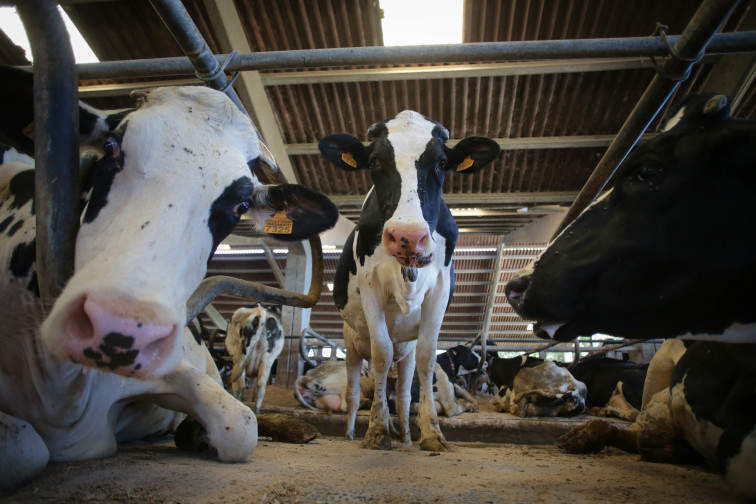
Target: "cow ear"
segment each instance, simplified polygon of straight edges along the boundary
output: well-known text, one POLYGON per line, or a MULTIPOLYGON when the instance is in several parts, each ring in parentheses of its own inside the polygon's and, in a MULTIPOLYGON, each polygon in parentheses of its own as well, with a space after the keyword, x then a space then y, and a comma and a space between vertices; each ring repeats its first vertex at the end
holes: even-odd
POLYGON ((489 138, 483 137, 468 137, 457 143, 453 148, 447 149, 448 164, 449 168, 466 174, 476 172, 483 168, 492 161, 499 154, 500 150, 498 143, 489 138))
POLYGON ((333 227, 338 219, 339 213, 335 205, 323 194, 303 186, 294 184, 285 184, 274 186, 266 186, 260 194, 256 193, 255 198, 258 202, 256 206, 254 215, 259 229, 270 236, 283 241, 299 241, 313 237, 333 227))
POLYGON ((369 154, 369 149, 364 146, 361 141, 352 135, 344 134, 334 134, 326 137, 321 140, 318 145, 320 151, 326 159, 338 167, 344 170, 349 171, 366 168, 369 154))

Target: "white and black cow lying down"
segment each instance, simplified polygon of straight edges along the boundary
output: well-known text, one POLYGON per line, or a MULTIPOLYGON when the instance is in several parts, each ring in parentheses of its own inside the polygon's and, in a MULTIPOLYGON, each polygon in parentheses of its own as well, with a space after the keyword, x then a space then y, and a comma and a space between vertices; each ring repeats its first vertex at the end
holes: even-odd
POLYGON ((441 195, 446 171, 453 170, 465 174, 474 173, 490 163, 500 151, 497 143, 486 137, 468 137, 450 148, 445 145, 449 134, 440 124, 412 111, 403 111, 391 119, 372 125, 368 131, 369 146, 349 134, 335 134, 320 140, 319 149, 327 159, 344 170, 369 169, 374 184, 364 202, 359 222, 345 245, 335 276, 334 299, 343 319, 349 381, 347 438, 352 439, 359 394, 359 377, 362 359, 373 360, 376 384, 368 431, 361 445, 366 448, 389 449, 391 445, 386 390, 387 373, 392 363, 398 365, 397 398, 402 441, 411 444, 409 428, 409 404, 410 386, 416 363, 420 384, 420 408, 418 417, 421 433, 420 445, 423 450, 444 451, 448 448, 439 427, 432 396, 432 375, 436 360, 436 343, 443 316, 453 291, 454 280, 452 258, 458 233, 457 226, 441 195))
POLYGON ((585 411, 586 385, 575 379, 568 370, 552 361, 544 361, 543 359, 523 356, 504 359, 494 353, 489 368, 491 379, 499 389, 497 394, 491 399, 491 403, 497 411, 508 413, 522 417, 532 417, 575 416, 585 411))
POLYGON ((586 405, 589 414, 597 416, 612 416, 631 421, 635 420, 641 408, 645 381, 649 365, 605 357, 583 359, 568 368, 571 374, 578 380, 584 383, 587 388, 586 405))
POLYGON ((117 442, 141 439, 170 431, 188 413, 207 429, 209 442, 221 461, 244 462, 257 445, 257 425, 253 412, 222 389, 216 369, 205 347, 185 330, 186 302, 203 277, 214 250, 247 210, 263 221, 282 207, 293 222, 293 234, 277 238, 300 240, 333 226, 338 211, 324 196, 297 185, 264 186, 251 171, 260 156, 259 140, 251 123, 224 94, 203 87, 157 88, 141 94, 141 106, 109 128, 106 114, 85 106, 81 112, 82 136, 98 140, 103 154, 83 188, 88 199, 76 241, 75 273, 52 308, 43 306, 38 294, 35 266, 34 172, 31 166, 11 162, 0 167, 0 226, 3 273, 0 277, 0 342, 0 488, 12 488, 34 476, 50 461, 71 461, 113 455, 117 442))
MULTIPOLYGON (((346 413, 348 410, 346 397, 347 393, 347 369, 344 361, 340 360, 325 361, 297 379, 295 389, 295 396, 303 406, 315 410, 321 410, 330 413, 346 413)), ((360 397, 358 409, 367 409, 372 405, 375 383, 373 371, 369 369, 368 364, 364 362, 360 374, 360 397)))
MULTIPOLYGON (((729 101, 722 95, 691 97, 665 132, 635 149, 620 168, 610 191, 588 208, 551 243, 532 268, 522 271, 505 286, 510 304, 523 318, 537 320, 537 334, 562 341, 599 332, 632 338, 675 337, 691 339, 679 361, 658 354, 653 360, 666 359, 668 380, 658 401, 654 401, 654 423, 645 423, 636 441, 643 456, 674 452, 683 438, 731 483, 741 495, 756 499, 756 413, 756 306, 752 300, 756 279, 756 235, 749 230, 756 216, 756 122, 731 118, 729 101)), ((648 395, 651 368, 643 393, 648 395)), ((639 421, 649 407, 644 400, 639 421)))
POLYGON ((247 378, 251 378, 255 384, 254 394, 252 400, 255 404, 255 412, 259 415, 267 384, 273 364, 280 354, 284 345, 284 333, 278 313, 259 304, 253 308, 240 308, 235 311, 229 324, 225 340, 227 352, 231 355, 233 362, 231 381, 232 394, 240 401, 248 385, 247 378))

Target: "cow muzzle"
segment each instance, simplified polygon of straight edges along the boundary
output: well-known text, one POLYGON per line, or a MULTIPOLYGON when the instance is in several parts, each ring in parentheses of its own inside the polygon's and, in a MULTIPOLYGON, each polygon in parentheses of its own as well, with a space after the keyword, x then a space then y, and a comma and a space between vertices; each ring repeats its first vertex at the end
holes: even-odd
POLYGON ((432 240, 427 226, 401 225, 395 225, 391 226, 387 224, 384 230, 382 239, 383 243, 390 254, 403 266, 421 268, 429 264, 432 260, 432 240))
MULTIPOLYGON (((533 317, 528 313, 528 309, 525 305, 526 294, 531 282, 532 273, 533 271, 532 267, 526 267, 519 271, 513 278, 509 280, 505 286, 505 295, 510 305, 519 316, 526 319, 536 319, 539 317, 533 317)), ((547 339, 559 339, 556 335, 557 332, 565 323, 540 319, 532 325, 534 334, 540 338, 547 339)))
POLYGON ((125 376, 139 378, 156 375, 169 364, 175 352, 175 347, 180 344, 181 325, 175 322, 176 317, 165 317, 166 308, 153 303, 128 300, 104 300, 85 296, 79 303, 73 303, 63 315, 60 334, 63 339, 60 345, 69 358, 83 365, 125 376))

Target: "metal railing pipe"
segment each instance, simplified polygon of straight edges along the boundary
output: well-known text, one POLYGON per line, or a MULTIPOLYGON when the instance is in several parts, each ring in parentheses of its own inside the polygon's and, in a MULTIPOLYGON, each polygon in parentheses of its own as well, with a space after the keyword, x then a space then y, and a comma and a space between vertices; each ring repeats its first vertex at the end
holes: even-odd
POLYGON ((73 54, 68 33, 54 0, 27 0, 17 5, 17 10, 27 32, 34 58, 34 109, 36 233, 36 257, 37 279, 41 297, 46 306, 51 306, 73 273, 75 240, 80 218, 78 169, 79 163, 78 130, 78 85, 73 54))
POLYGON ((223 91, 246 115, 247 113, 238 96, 234 90, 229 84, 223 69, 212 52, 181 2, 177 0, 150 0, 151 5, 171 33, 174 38, 190 60, 195 70, 197 77, 201 79, 211 88, 223 91))
MULTIPOLYGON (((225 68, 230 72, 252 70, 262 71, 271 70, 407 64, 497 62, 533 60, 638 57, 662 57, 668 55, 668 48, 660 37, 631 37, 623 38, 527 41, 513 42, 490 42, 426 46, 405 46, 387 47, 381 46, 242 53, 236 56, 225 68)), ((186 57, 133 60, 80 64, 77 68, 80 78, 86 80, 94 79, 193 75, 196 69, 186 57)), ((707 54, 721 54, 756 51, 756 31, 717 34, 709 44, 707 54)), ((220 65, 228 59, 228 55, 215 55, 215 60, 220 65)), ((670 43, 676 43, 681 36, 668 36, 670 43)))
POLYGON ((680 83, 688 77, 691 67, 703 56, 707 46, 738 4, 740 0, 705 0, 698 9, 680 37, 671 48, 670 53, 657 69, 657 73, 580 192, 555 232, 554 238, 576 218, 601 192, 609 182, 616 171, 680 83))

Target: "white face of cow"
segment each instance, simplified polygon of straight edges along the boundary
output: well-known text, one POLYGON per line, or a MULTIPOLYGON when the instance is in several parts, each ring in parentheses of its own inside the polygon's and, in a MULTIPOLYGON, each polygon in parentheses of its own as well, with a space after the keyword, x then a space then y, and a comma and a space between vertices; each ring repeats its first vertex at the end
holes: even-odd
MULTIPOLYGON (((430 262, 430 252, 432 245, 431 229, 423 214, 422 202, 418 193, 420 186, 419 177, 427 177, 427 173, 421 173, 418 166, 422 157, 436 137, 433 131, 440 126, 414 111, 403 111, 385 124, 387 132, 386 139, 393 149, 393 159, 400 182, 400 188, 395 210, 383 228, 383 244, 391 255, 395 256, 401 264, 414 267, 421 267, 430 262)), ((448 134, 444 129, 444 135, 448 138, 448 134)), ((440 175, 443 181, 443 171, 440 175)), ((443 154, 442 149, 437 150, 443 154)))
MULTIPOLYGON (((442 190, 446 172, 452 170, 467 175, 482 169, 496 157, 500 149, 494 140, 483 137, 471 137, 461 140, 452 149, 444 145, 449 136, 448 131, 438 123, 415 111, 407 110, 386 121, 374 124, 367 132, 372 144, 365 147, 359 139, 347 134, 331 134, 320 141, 319 148, 327 159, 344 170, 369 169, 374 186, 363 207, 361 220, 370 230, 371 235, 376 224, 375 234, 389 255, 394 256, 401 266, 422 267, 432 262, 433 233, 437 232, 446 238, 449 243, 456 241, 456 225, 442 200, 442 190)), ((360 255, 371 254, 377 245, 371 236, 368 240, 364 237, 360 239, 367 245, 360 255)))
POLYGON ((177 365, 181 354, 181 340, 186 314, 185 303, 206 273, 206 266, 217 243, 228 234, 244 212, 251 207, 265 217, 274 214, 270 208, 255 208, 270 195, 267 188, 259 183, 249 167, 260 157, 258 137, 250 121, 224 94, 202 87, 162 88, 151 91, 142 107, 125 118, 106 149, 106 158, 98 165, 92 194, 76 242, 75 273, 42 326, 43 343, 57 356, 127 376, 143 377, 163 374, 177 365))

